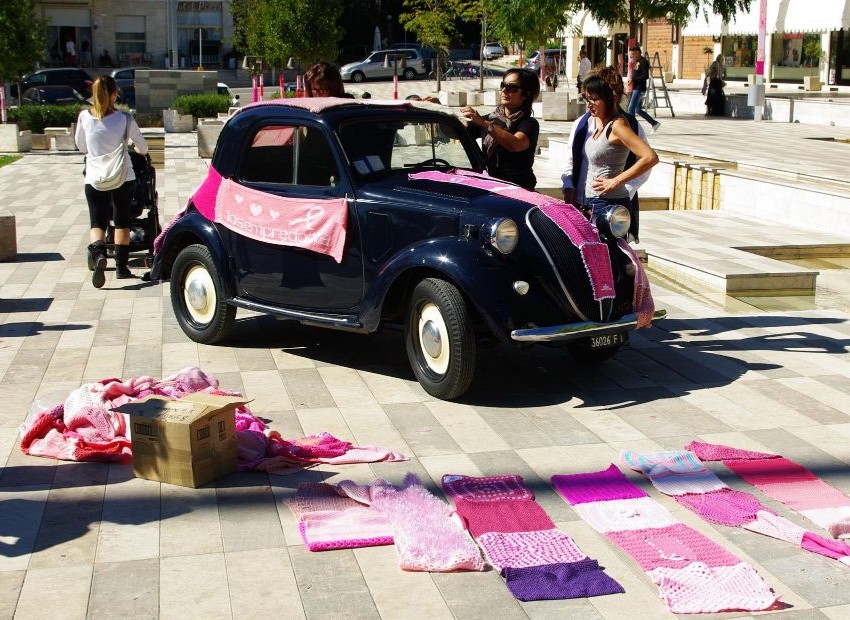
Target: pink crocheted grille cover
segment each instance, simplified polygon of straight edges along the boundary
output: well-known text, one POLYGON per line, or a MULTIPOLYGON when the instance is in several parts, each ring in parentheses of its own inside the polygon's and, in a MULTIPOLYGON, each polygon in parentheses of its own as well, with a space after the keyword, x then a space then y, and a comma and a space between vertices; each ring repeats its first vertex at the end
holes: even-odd
POLYGON ((777 457, 766 459, 730 461, 724 463, 727 467, 744 480, 755 486, 766 484, 800 482, 817 480, 816 476, 807 469, 783 457, 777 457))
POLYGON ((484 533, 477 539, 492 566, 498 570, 510 567, 519 568, 546 564, 575 562, 587 557, 575 544, 569 536, 557 529, 539 531, 507 533, 499 532, 484 533))
POLYGON ((742 562, 732 566, 712 567, 698 561, 682 568, 673 568, 665 567, 656 569, 648 574, 659 587, 659 594, 673 613, 708 613, 738 610, 758 611, 769 609, 779 598, 767 585, 750 565, 742 562))
POLYGON ((470 502, 463 500, 456 500, 455 505, 457 513, 463 520, 465 526, 472 536, 476 538, 487 532, 522 532, 553 529, 555 525, 540 505, 535 500, 514 500, 499 502, 470 502))
POLYGON ((692 528, 680 523, 669 527, 620 532, 610 532, 605 535, 626 552, 647 572, 659 567, 682 568, 694 562, 702 562, 709 566, 732 566, 740 563, 740 559, 692 528))
POLYGON ((574 507, 577 513, 592 527, 601 533, 664 527, 674 525, 678 522, 667 509, 653 499, 648 497, 583 503, 574 507))
POLYGON ((301 520, 305 515, 318 512, 339 511, 362 507, 360 503, 348 497, 342 496, 338 493, 335 486, 323 483, 301 483, 294 498, 285 502, 297 519, 301 520))
POLYGON ((730 489, 716 491, 700 494, 691 494, 675 496, 676 501, 708 521, 714 523, 731 526, 738 526, 756 520, 758 511, 769 511, 752 494, 730 489))
POLYGON ((450 497, 471 502, 484 502, 514 500, 534 500, 534 495, 524 483, 522 477, 518 475, 510 475, 487 477, 479 477, 447 474, 442 477, 442 486, 450 497))
POLYGON ((703 461, 720 461, 730 459, 739 459, 743 460, 752 459, 758 459, 777 458, 778 455, 740 449, 718 444, 712 444, 696 441, 694 441, 684 447, 685 450, 693 452, 703 461))
POLYGON ((627 478, 613 463, 608 469, 596 472, 565 475, 555 475, 551 476, 551 482, 555 489, 569 504, 573 505, 590 502, 646 497, 647 494, 627 478))

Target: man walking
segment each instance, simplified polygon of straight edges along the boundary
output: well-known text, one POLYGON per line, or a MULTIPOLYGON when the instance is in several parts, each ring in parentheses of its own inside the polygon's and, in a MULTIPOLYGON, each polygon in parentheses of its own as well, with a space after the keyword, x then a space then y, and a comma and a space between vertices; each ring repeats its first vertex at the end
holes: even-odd
POLYGON ((580 95, 583 82, 591 70, 591 63, 583 46, 579 53, 579 57, 577 81, 577 87, 580 95))
POLYGON ((628 107, 628 113, 634 115, 639 115, 651 125, 653 133, 660 128, 660 123, 646 112, 642 108, 648 80, 650 76, 650 69, 648 60, 642 56, 640 46, 635 46, 629 49, 629 57, 633 68, 630 80, 632 90, 628 107))

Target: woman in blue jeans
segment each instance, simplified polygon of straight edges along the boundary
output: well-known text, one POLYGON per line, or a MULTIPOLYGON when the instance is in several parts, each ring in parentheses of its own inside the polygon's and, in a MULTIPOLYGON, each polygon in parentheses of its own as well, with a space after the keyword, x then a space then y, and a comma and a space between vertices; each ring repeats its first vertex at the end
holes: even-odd
POLYGON ((590 113, 596 122, 594 134, 585 141, 584 152, 588 165, 585 187, 585 207, 591 208, 592 220, 605 213, 609 207, 616 205, 629 206, 630 198, 625 184, 645 173, 658 163, 658 157, 654 150, 634 132, 618 108, 614 90, 608 82, 598 75, 593 75, 583 82, 583 93, 590 113), (631 152, 635 155, 636 161, 630 168, 625 168, 626 160, 631 152))

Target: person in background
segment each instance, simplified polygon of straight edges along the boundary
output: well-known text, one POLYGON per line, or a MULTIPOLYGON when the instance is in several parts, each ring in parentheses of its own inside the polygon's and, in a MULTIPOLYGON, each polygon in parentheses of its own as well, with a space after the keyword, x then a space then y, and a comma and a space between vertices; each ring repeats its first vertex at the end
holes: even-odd
POLYGON ((536 178, 532 169, 539 135, 539 122, 532 117, 532 104, 540 93, 540 83, 537 75, 525 68, 511 68, 506 71, 500 86, 500 105, 490 114, 483 116, 470 106, 462 108, 461 113, 470 121, 467 125, 467 132, 474 138, 482 137, 486 169, 490 176, 514 183, 532 191, 536 185, 536 178))
POLYGON ((76 49, 75 44, 72 37, 69 36, 66 41, 65 46, 65 66, 72 67, 76 66, 76 49))
POLYGON ((587 160, 587 172, 584 186, 585 208, 590 210, 591 221, 604 214, 611 207, 617 205, 630 207, 630 196, 625 184, 645 173, 658 163, 658 157, 654 150, 633 131, 617 105, 617 93, 608 80, 599 75, 590 75, 584 84, 584 96, 590 113, 594 120, 594 131, 584 143, 584 156, 587 160), (636 157, 634 164, 627 168, 626 163, 630 153, 636 157))
MULTIPOLYGON (((585 204, 585 187, 588 163, 584 152, 585 144, 596 131, 596 119, 588 112, 574 122, 568 140, 567 156, 561 177, 564 201, 580 208, 585 204)), ((597 75, 607 82, 614 94, 614 99, 620 113, 625 117, 631 128, 643 141, 647 142, 646 134, 636 118, 623 110, 621 105, 624 95, 624 87, 622 77, 614 66, 600 67, 592 69, 591 75, 597 75)), ((637 191, 649 177, 650 171, 648 171, 624 183, 630 197, 629 208, 631 216, 630 238, 637 242, 639 238, 639 197, 637 191)), ((636 157, 630 153, 626 160, 625 168, 627 169, 635 163, 636 157)))
POLYGON ((579 58, 577 80, 577 87, 580 94, 581 92, 583 82, 591 71, 591 62, 587 56, 586 52, 583 47, 579 52, 579 58))
POLYGON ((108 67, 116 67, 107 49, 104 50, 99 59, 101 66, 108 67))
POLYGON ((354 98, 350 95, 345 92, 343 82, 339 70, 334 64, 324 61, 319 61, 307 70, 304 77, 304 84, 307 97, 329 97, 354 98))
POLYGON ((80 61, 81 67, 87 68, 91 66, 92 58, 90 48, 90 44, 88 39, 83 39, 81 44, 80 53, 80 61))
POLYGON ((723 90, 725 85, 724 79, 726 74, 724 60, 722 55, 718 55, 707 71, 705 95, 706 116, 725 116, 725 95, 723 90))
MULTIPOLYGON (((129 157, 125 157, 124 183, 115 190, 99 191, 91 185, 88 166, 85 181, 85 194, 88 205, 90 220, 90 244, 87 249, 93 266, 92 283, 95 288, 101 288, 105 282, 104 273, 107 261, 105 239, 106 231, 111 220, 114 226, 116 279, 125 279, 135 277, 128 267, 130 232, 130 212, 135 180, 135 176, 129 157)), ((135 120, 129 115, 116 110, 115 104, 118 94, 117 84, 111 76, 100 76, 92 84, 92 109, 80 111, 76 127, 75 140, 78 150, 88 158, 106 155, 116 150, 125 139, 125 135, 133 142, 136 152, 143 155, 148 152, 148 147, 135 120)))
POLYGON ((655 119, 643 110, 643 101, 647 86, 647 82, 650 77, 650 69, 648 60, 642 56, 640 46, 635 46, 629 49, 629 57, 630 61, 633 65, 632 73, 629 79, 632 87, 628 109, 629 114, 641 116, 645 120, 651 125, 653 133, 659 129, 661 124, 655 119))

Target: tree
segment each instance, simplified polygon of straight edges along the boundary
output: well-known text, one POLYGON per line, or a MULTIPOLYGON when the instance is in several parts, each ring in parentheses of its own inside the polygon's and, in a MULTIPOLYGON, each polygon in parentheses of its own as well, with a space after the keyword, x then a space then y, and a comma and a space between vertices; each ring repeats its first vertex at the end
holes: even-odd
POLYGON ((570 11, 578 7, 579 2, 575 0, 485 0, 492 11, 493 30, 498 34, 500 38, 515 44, 520 48, 520 63, 528 45, 545 45, 547 39, 568 25, 570 18, 570 11))
POLYGON ((692 13, 698 12, 719 14, 727 22, 738 10, 748 11, 752 0, 590 0, 581 3, 598 22, 612 25, 620 23, 629 25, 629 37, 636 39, 640 25, 645 19, 665 17, 673 23, 682 24, 687 23, 692 13))
POLYGON ((455 33, 454 23, 464 3, 458 0, 404 0, 403 7, 409 11, 399 15, 399 22, 407 30, 414 33, 421 44, 425 47, 435 49, 438 56, 434 59, 437 91, 440 91, 442 62, 448 57, 449 45, 452 37, 455 33))
POLYGON ((334 59, 337 54, 337 48, 342 32, 337 23, 342 13, 342 0, 253 0, 249 2, 241 0, 235 6, 234 20, 238 17, 243 23, 234 27, 234 42, 244 46, 245 53, 263 57, 267 64, 282 69, 290 58, 296 58, 300 63, 309 64, 321 59, 334 59))
MULTIPOLYGON (((1 0, 0 5, 0 37, 0 92, 2 92, 6 82, 15 81, 22 75, 31 70, 36 63, 44 58, 46 46, 46 31, 42 23, 35 16, 35 0, 1 0)), ((6 123, 5 97, 1 103, 2 122, 6 123)))

